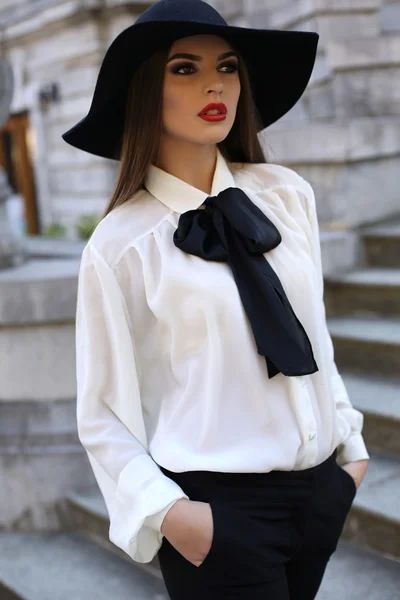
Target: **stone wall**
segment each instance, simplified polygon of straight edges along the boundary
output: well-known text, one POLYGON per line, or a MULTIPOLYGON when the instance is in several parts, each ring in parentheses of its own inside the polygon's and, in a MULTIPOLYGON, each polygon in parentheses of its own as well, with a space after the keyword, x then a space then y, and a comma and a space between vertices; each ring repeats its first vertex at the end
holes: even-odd
POLYGON ((357 230, 360 226, 387 219, 400 214, 400 207, 396 181, 400 166, 400 139, 399 135, 400 89, 398 84, 400 72, 400 40, 397 16, 400 2, 383 2, 379 0, 296 0, 274 8, 253 14, 250 21, 254 26, 301 30, 315 30, 321 35, 315 68, 306 92, 296 106, 278 122, 263 132, 262 139, 271 150, 272 162, 282 162, 298 171, 312 183, 316 194, 318 212, 322 227, 357 230), (390 28, 388 22, 390 18, 394 20, 390 28))

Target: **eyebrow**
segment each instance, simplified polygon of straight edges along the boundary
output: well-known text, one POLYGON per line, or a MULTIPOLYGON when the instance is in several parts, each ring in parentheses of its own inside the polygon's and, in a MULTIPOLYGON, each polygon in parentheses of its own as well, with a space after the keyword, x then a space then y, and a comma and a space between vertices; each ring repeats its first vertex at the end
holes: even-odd
MULTIPOLYGON (((167 60, 167 63, 171 62, 171 61, 176 59, 179 58, 189 59, 195 61, 202 61, 202 57, 197 55, 195 55, 188 53, 178 53, 176 54, 175 54, 167 60)), ((239 58, 238 54, 236 52, 232 51, 228 51, 218 56, 217 61, 220 61, 224 59, 229 57, 234 56, 237 58, 239 58)))

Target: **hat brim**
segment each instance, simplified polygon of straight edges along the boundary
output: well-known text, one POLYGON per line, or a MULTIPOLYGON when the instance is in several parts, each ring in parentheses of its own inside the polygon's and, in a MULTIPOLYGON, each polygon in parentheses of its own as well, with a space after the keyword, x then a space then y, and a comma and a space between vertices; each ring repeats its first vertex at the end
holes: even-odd
POLYGON ((129 84, 135 71, 142 62, 164 44, 186 36, 201 34, 219 35, 235 46, 244 58, 249 74, 255 102, 261 117, 262 130, 277 121, 293 108, 303 94, 309 82, 315 64, 319 35, 313 32, 255 29, 184 21, 134 23, 118 35, 107 50, 100 69, 90 109, 86 116, 62 135, 63 140, 77 148, 98 156, 119 160, 124 123, 125 105, 129 84))

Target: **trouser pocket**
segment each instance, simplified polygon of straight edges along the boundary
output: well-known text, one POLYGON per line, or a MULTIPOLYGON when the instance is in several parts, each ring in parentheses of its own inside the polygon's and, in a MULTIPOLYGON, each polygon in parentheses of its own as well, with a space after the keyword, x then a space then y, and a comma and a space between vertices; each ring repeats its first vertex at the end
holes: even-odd
POLYGON ((342 475, 342 479, 344 479, 345 483, 345 484, 349 490, 351 501, 352 502, 353 501, 357 491, 357 489, 355 481, 351 475, 344 469, 339 465, 337 465, 342 475))
POLYGON ((199 570, 205 570, 213 561, 214 556, 217 552, 218 541, 219 535, 219 519, 217 514, 217 510, 213 499, 209 503, 211 508, 213 523, 213 535, 210 548, 207 554, 200 565, 196 567, 198 571, 199 570))
POLYGON ((219 530, 220 522, 218 515, 218 509, 216 508, 215 501, 211 500, 209 503, 211 508, 213 523, 213 534, 211 544, 208 552, 199 566, 186 559, 168 540, 164 535, 158 554, 159 561, 161 566, 169 569, 171 567, 193 571, 209 571, 216 562, 216 560, 218 553, 219 530))

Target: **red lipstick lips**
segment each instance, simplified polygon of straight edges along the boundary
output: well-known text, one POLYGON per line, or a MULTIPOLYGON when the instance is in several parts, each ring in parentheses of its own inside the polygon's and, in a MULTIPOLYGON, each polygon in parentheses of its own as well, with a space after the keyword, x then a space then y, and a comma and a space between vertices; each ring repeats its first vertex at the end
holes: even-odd
POLYGON ((227 108, 225 104, 221 103, 211 103, 202 109, 198 116, 205 120, 209 122, 218 122, 222 121, 226 119, 227 108), (206 114, 210 111, 214 111, 219 110, 219 114, 206 114))

